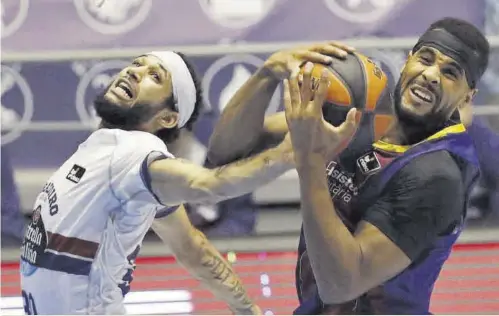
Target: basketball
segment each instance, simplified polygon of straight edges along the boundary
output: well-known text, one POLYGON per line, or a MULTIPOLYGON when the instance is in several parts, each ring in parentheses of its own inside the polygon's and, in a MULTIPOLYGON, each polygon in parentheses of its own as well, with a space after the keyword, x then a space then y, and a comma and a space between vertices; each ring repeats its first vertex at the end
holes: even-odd
POLYGON ((392 100, 388 85, 388 78, 381 68, 370 59, 362 54, 355 53, 353 54, 348 54, 345 60, 335 59, 332 64, 328 65, 315 64, 312 73, 312 85, 316 85, 321 75, 322 70, 326 67, 330 74, 329 79, 330 83, 325 102, 323 106, 323 114, 326 121, 336 126, 340 124, 344 121, 349 110, 354 106, 357 110, 356 118, 358 125, 358 129, 365 128, 372 128, 374 137, 373 141, 378 140, 386 131, 392 120, 392 100))

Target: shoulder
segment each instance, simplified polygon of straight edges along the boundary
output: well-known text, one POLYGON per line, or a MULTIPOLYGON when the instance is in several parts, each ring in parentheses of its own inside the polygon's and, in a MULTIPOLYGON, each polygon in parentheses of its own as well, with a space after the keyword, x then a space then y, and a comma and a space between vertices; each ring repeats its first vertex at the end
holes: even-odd
POLYGON ((111 146, 118 150, 134 152, 146 151, 151 149, 164 151, 168 151, 167 147, 161 139, 154 135, 146 132, 138 131, 128 131, 117 129, 110 129, 102 128, 93 132, 81 146, 89 146, 94 147, 111 146))
POLYGON ((121 131, 121 130, 117 132, 118 141, 120 145, 129 147, 132 146, 138 149, 140 148, 149 149, 162 150, 167 151, 167 147, 161 139, 154 135, 146 132, 138 131, 121 131))
POLYGON ((462 180, 461 171, 456 161, 448 151, 437 151, 422 155, 413 159, 396 174, 394 178, 395 181, 412 181, 408 184, 419 185, 426 185, 434 183, 436 181, 443 183, 447 183, 462 184, 462 180))
POLYGON ((167 158, 173 158, 173 156, 168 150, 165 144, 157 137, 148 133, 137 131, 127 131, 116 129, 100 129, 92 134, 86 142, 91 152, 95 146, 95 151, 105 151, 109 158, 110 166, 110 172, 113 178, 124 180, 134 178, 138 173, 143 178, 148 166, 155 161, 167 158))
POLYGON ((392 209, 404 209, 408 212, 425 213, 430 211, 436 214, 442 212, 460 213, 465 199, 465 192, 463 178, 461 172, 457 163, 449 153, 444 151, 440 151, 422 155, 413 159, 396 173, 387 185, 383 194, 383 200, 391 205, 392 209))
POLYGON ((115 159, 138 160, 142 161, 145 159, 149 160, 151 158, 148 158, 151 154, 156 157, 157 155, 164 157, 173 158, 173 155, 169 152, 167 147, 161 139, 152 134, 139 131, 132 131, 114 130, 114 135, 116 139, 115 159))

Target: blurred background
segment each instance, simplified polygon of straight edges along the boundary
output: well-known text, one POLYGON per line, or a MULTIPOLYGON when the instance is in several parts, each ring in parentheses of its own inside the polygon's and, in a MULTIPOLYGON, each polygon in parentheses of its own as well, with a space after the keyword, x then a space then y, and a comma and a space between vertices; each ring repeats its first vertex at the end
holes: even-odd
MULTIPOLYGON (((499 152, 499 0, 159 0, 1 0, 2 63, 1 68, 1 234, 2 249, 1 309, 4 314, 22 313, 22 302, 19 296, 18 257, 23 228, 31 213, 33 201, 48 177, 96 127, 97 120, 92 107, 92 99, 132 57, 154 49, 173 49, 186 53, 194 63, 202 77, 205 100, 204 112, 193 133, 184 133, 171 150, 177 155, 204 165, 207 141, 220 113, 233 94, 273 51, 314 41, 339 40, 349 43, 381 65, 394 84, 409 50, 418 37, 433 21, 446 16, 463 18, 481 28, 489 37, 492 48, 489 68, 482 81, 476 98, 474 127, 483 173, 468 210, 467 227, 435 290, 432 306, 433 313, 498 314, 499 310, 499 174, 497 169, 499 152)), ((251 194, 216 205, 189 205, 189 213, 194 224, 207 234, 235 265, 252 295, 268 314, 289 314, 297 303, 293 284, 295 253, 301 222, 299 214, 299 195, 296 172, 289 173, 251 194)), ((126 299, 128 311, 135 314, 221 314, 229 312, 173 261, 167 249, 151 231, 146 237, 130 294, 126 299)), ((281 89, 277 89, 268 113, 281 109, 281 89)))

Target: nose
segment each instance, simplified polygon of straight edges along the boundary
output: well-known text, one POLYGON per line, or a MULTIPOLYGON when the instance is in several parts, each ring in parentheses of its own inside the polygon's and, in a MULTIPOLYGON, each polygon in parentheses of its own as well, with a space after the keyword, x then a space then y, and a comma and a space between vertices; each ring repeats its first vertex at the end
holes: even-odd
POLYGON ((422 74, 423 77, 425 81, 435 87, 439 85, 440 81, 440 73, 439 68, 435 65, 428 67, 427 68, 422 74))
POLYGON ((140 82, 143 76, 146 67, 129 67, 126 72, 127 75, 133 80, 137 82, 140 82))

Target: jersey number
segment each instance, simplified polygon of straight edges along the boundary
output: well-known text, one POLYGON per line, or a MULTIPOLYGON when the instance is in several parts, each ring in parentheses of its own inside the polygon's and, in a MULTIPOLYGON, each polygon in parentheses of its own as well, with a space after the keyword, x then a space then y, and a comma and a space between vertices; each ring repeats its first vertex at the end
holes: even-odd
POLYGON ((38 315, 37 311, 33 297, 31 293, 27 293, 23 290, 22 289, 22 293, 24 304, 24 308, 25 314, 30 315, 38 315))

